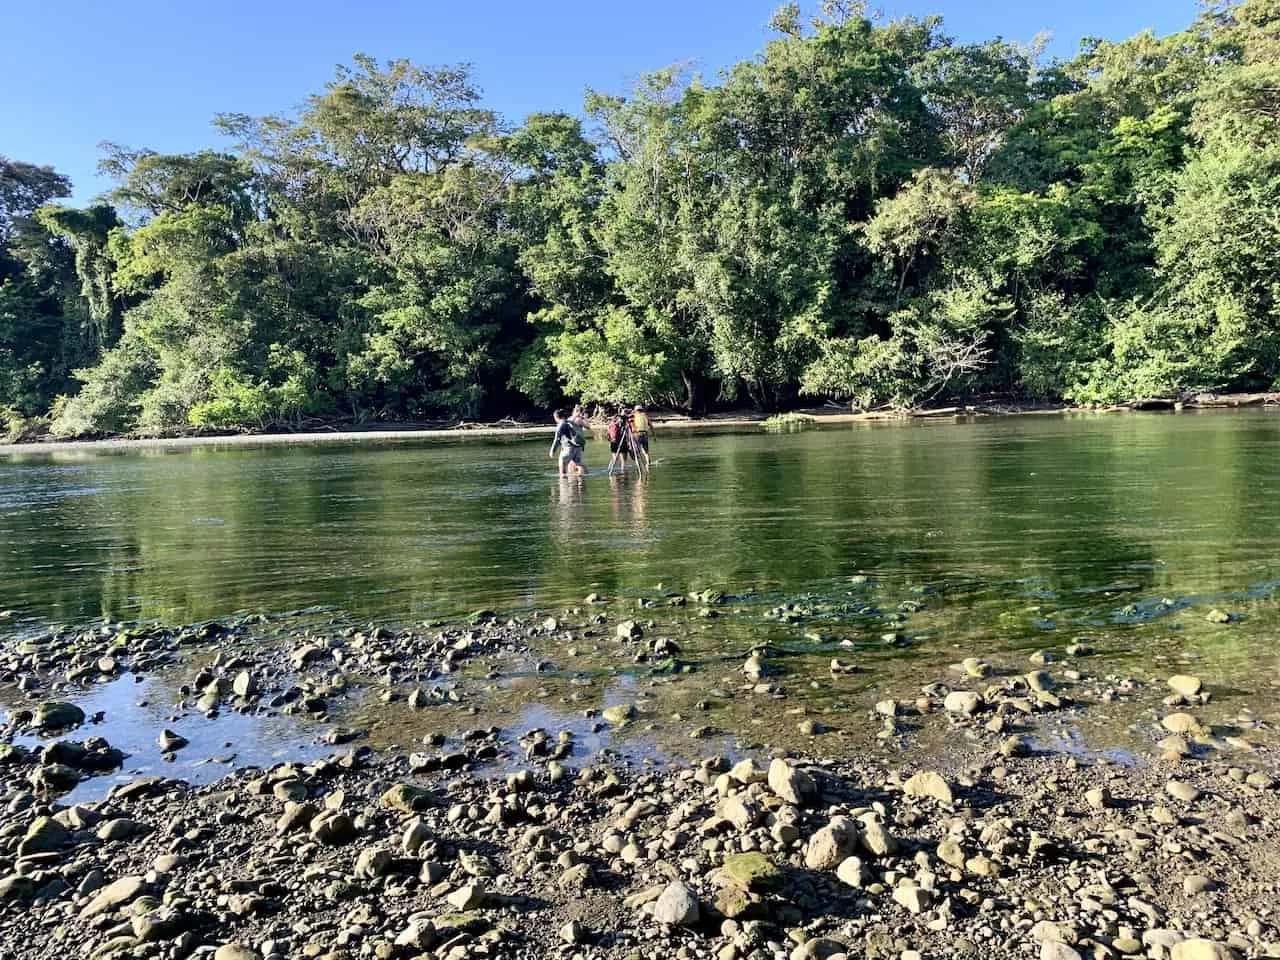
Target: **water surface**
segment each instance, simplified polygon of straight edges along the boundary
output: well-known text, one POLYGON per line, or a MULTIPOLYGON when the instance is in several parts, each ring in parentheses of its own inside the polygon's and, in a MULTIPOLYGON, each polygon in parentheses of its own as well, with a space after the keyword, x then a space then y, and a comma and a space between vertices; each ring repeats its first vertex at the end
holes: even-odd
MULTIPOLYGON (((738 750, 761 742, 802 747, 797 710, 831 721, 824 749, 858 749, 877 728, 869 708, 884 695, 911 699, 965 655, 989 657, 1004 671, 1025 671, 1030 650, 1063 651, 1075 636, 1090 636, 1099 650, 1088 670, 1146 679, 1155 705, 1170 672, 1195 671, 1214 689, 1214 709, 1275 711, 1280 615, 1280 419, 1259 410, 1216 414, 1041 417, 858 426, 790 433, 659 434, 651 476, 561 481, 540 441, 484 440, 219 448, 131 452, 32 450, 0 459, 0 633, 137 618, 181 624, 240 613, 310 612, 281 621, 414 623, 478 610, 562 612, 578 630, 479 662, 455 679, 461 702, 418 713, 367 695, 335 704, 339 718, 369 732, 372 743, 412 747, 420 735, 492 724, 517 732, 535 725, 573 731, 586 754, 609 747, 632 757, 738 750), (612 627, 584 628, 599 611, 655 621, 649 634, 675 637, 691 674, 672 674, 612 641, 612 627), (766 643, 786 697, 744 695, 740 667, 748 650, 766 643), (646 722, 619 731, 602 730, 589 712, 622 700, 639 703, 646 722), (725 602, 670 606, 672 596, 721 591, 725 602), (856 662, 860 671, 834 677, 827 668, 833 655, 856 662), (606 607, 583 607, 588 592, 610 598, 606 607), (1233 614, 1229 625, 1206 619, 1215 607, 1233 614)), ((127 773, 166 768, 153 741, 166 721, 194 740, 177 765, 188 778, 206 779, 221 765, 315 749, 316 730, 230 714, 204 730, 177 693, 183 672, 149 689, 124 679, 89 697, 108 714, 99 730, 131 752, 127 773)), ((1070 750, 1140 750, 1155 727, 1148 706, 1052 716, 1041 734, 1070 750)), ((597 441, 587 461, 602 468, 608 451, 597 441)))
MULTIPOLYGON (((1223 414, 1042 417, 846 428, 789 434, 665 435, 654 442, 659 463, 646 483, 593 476, 580 483, 558 481, 541 443, 526 441, 210 449, 121 453, 37 451, 0 458, 0 606, 23 618, 74 623, 96 618, 155 618, 183 622, 243 611, 281 611, 322 604, 362 617, 405 620, 487 607, 552 605, 575 601, 589 592, 638 593, 656 588, 806 591, 864 572, 902 587, 960 581, 1018 583, 1025 596, 1060 600, 1119 585, 1140 595, 1202 596, 1258 588, 1280 575, 1280 422, 1268 411, 1223 414)), ((588 458, 598 468, 608 456, 604 443, 594 443, 588 458)))

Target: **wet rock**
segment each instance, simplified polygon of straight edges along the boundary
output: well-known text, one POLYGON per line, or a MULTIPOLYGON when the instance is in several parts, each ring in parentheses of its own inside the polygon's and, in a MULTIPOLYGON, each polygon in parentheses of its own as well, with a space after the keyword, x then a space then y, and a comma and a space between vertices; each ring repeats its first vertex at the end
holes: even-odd
POLYGON ((294 650, 289 657, 295 670, 300 669, 309 664, 328 658, 330 654, 323 647, 313 644, 306 644, 294 650))
POLYGON ((1038 693, 1046 693, 1052 691, 1056 685, 1051 675, 1045 671, 1042 670, 1029 672, 1025 677, 1026 683, 1031 690, 1038 693))
POLYGON ((699 900, 686 885, 678 881, 673 881, 664 888, 653 904, 653 916, 656 921, 672 926, 693 926, 699 921, 701 914, 699 900))
POLYGON ((65 729, 78 726, 84 722, 85 718, 84 710, 74 704, 62 701, 44 701, 37 706, 34 716, 34 725, 42 731, 46 730, 65 729))
POLYGON ((913 775, 904 785, 904 795, 911 797, 929 797, 949 806, 954 802, 953 792, 949 784, 939 773, 932 771, 921 771, 913 775))
POLYGON ((608 707, 603 710, 601 715, 604 720, 612 725, 619 726, 624 724, 633 719, 636 715, 636 708, 631 704, 622 704, 608 707))
POLYGON ((54 763, 43 765, 31 774, 30 782, 38 790, 47 791, 56 793, 64 792, 73 788, 81 781, 83 775, 80 771, 63 764, 54 763))
POLYGON ((186 738, 175 732, 167 728, 162 730, 158 738, 158 744, 163 752, 174 752, 187 746, 189 742, 186 738))
POLYGON ((1173 734, 1160 740, 1155 746, 1166 756, 1177 758, 1191 756, 1193 750, 1185 737, 1179 734, 1173 734))

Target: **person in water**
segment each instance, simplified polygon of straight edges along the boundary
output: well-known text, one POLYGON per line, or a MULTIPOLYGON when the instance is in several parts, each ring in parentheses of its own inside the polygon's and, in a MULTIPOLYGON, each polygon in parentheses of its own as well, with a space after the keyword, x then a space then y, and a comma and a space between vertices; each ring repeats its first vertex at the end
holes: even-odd
POLYGON ((626 470, 626 460, 630 453, 627 432, 627 414, 625 408, 619 404, 608 422, 606 429, 611 457, 609 469, 611 475, 616 464, 621 463, 624 474, 626 470))
POLYGON ((585 439, 583 431, 571 421, 563 409, 555 410, 556 432, 548 456, 554 458, 559 450, 559 473, 562 478, 575 473, 586 475, 584 460, 585 439))
POLYGON ((630 422, 631 433, 636 447, 638 457, 643 458, 644 465, 647 469, 650 463, 649 450, 649 434, 651 427, 650 421, 642 404, 637 404, 633 409, 630 422))

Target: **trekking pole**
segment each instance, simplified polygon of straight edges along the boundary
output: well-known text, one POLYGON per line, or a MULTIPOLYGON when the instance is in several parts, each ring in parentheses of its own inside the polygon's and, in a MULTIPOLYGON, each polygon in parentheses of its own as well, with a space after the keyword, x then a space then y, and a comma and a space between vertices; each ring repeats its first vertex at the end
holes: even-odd
POLYGON ((646 464, 641 459, 642 450, 633 430, 628 424, 628 434, 632 456, 636 463, 638 476, 644 477, 646 470, 646 464))

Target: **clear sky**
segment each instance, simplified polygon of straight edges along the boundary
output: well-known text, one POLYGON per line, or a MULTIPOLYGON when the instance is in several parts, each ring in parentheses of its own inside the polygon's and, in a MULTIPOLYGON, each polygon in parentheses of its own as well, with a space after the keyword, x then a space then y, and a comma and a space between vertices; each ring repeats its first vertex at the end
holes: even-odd
MULTIPOLYGON (((53 166, 74 179, 76 201, 85 201, 110 185, 96 176, 97 144, 104 140, 167 152, 223 145, 209 125, 216 112, 286 113, 332 76, 333 66, 359 51, 382 59, 405 57, 423 64, 470 62, 488 105, 515 122, 532 110, 579 110, 586 87, 621 92, 630 78, 674 62, 692 60, 707 75, 759 51, 767 39, 766 24, 781 0, 241 0, 35 0, 0 0, 0 155, 53 166)), ((1149 28, 1163 34, 1188 26, 1199 9, 1196 0, 888 0, 872 6, 890 15, 941 13, 947 33, 967 42, 998 36, 1025 42, 1041 31, 1052 32, 1052 54, 1070 57, 1084 35, 1118 39, 1149 28)))

